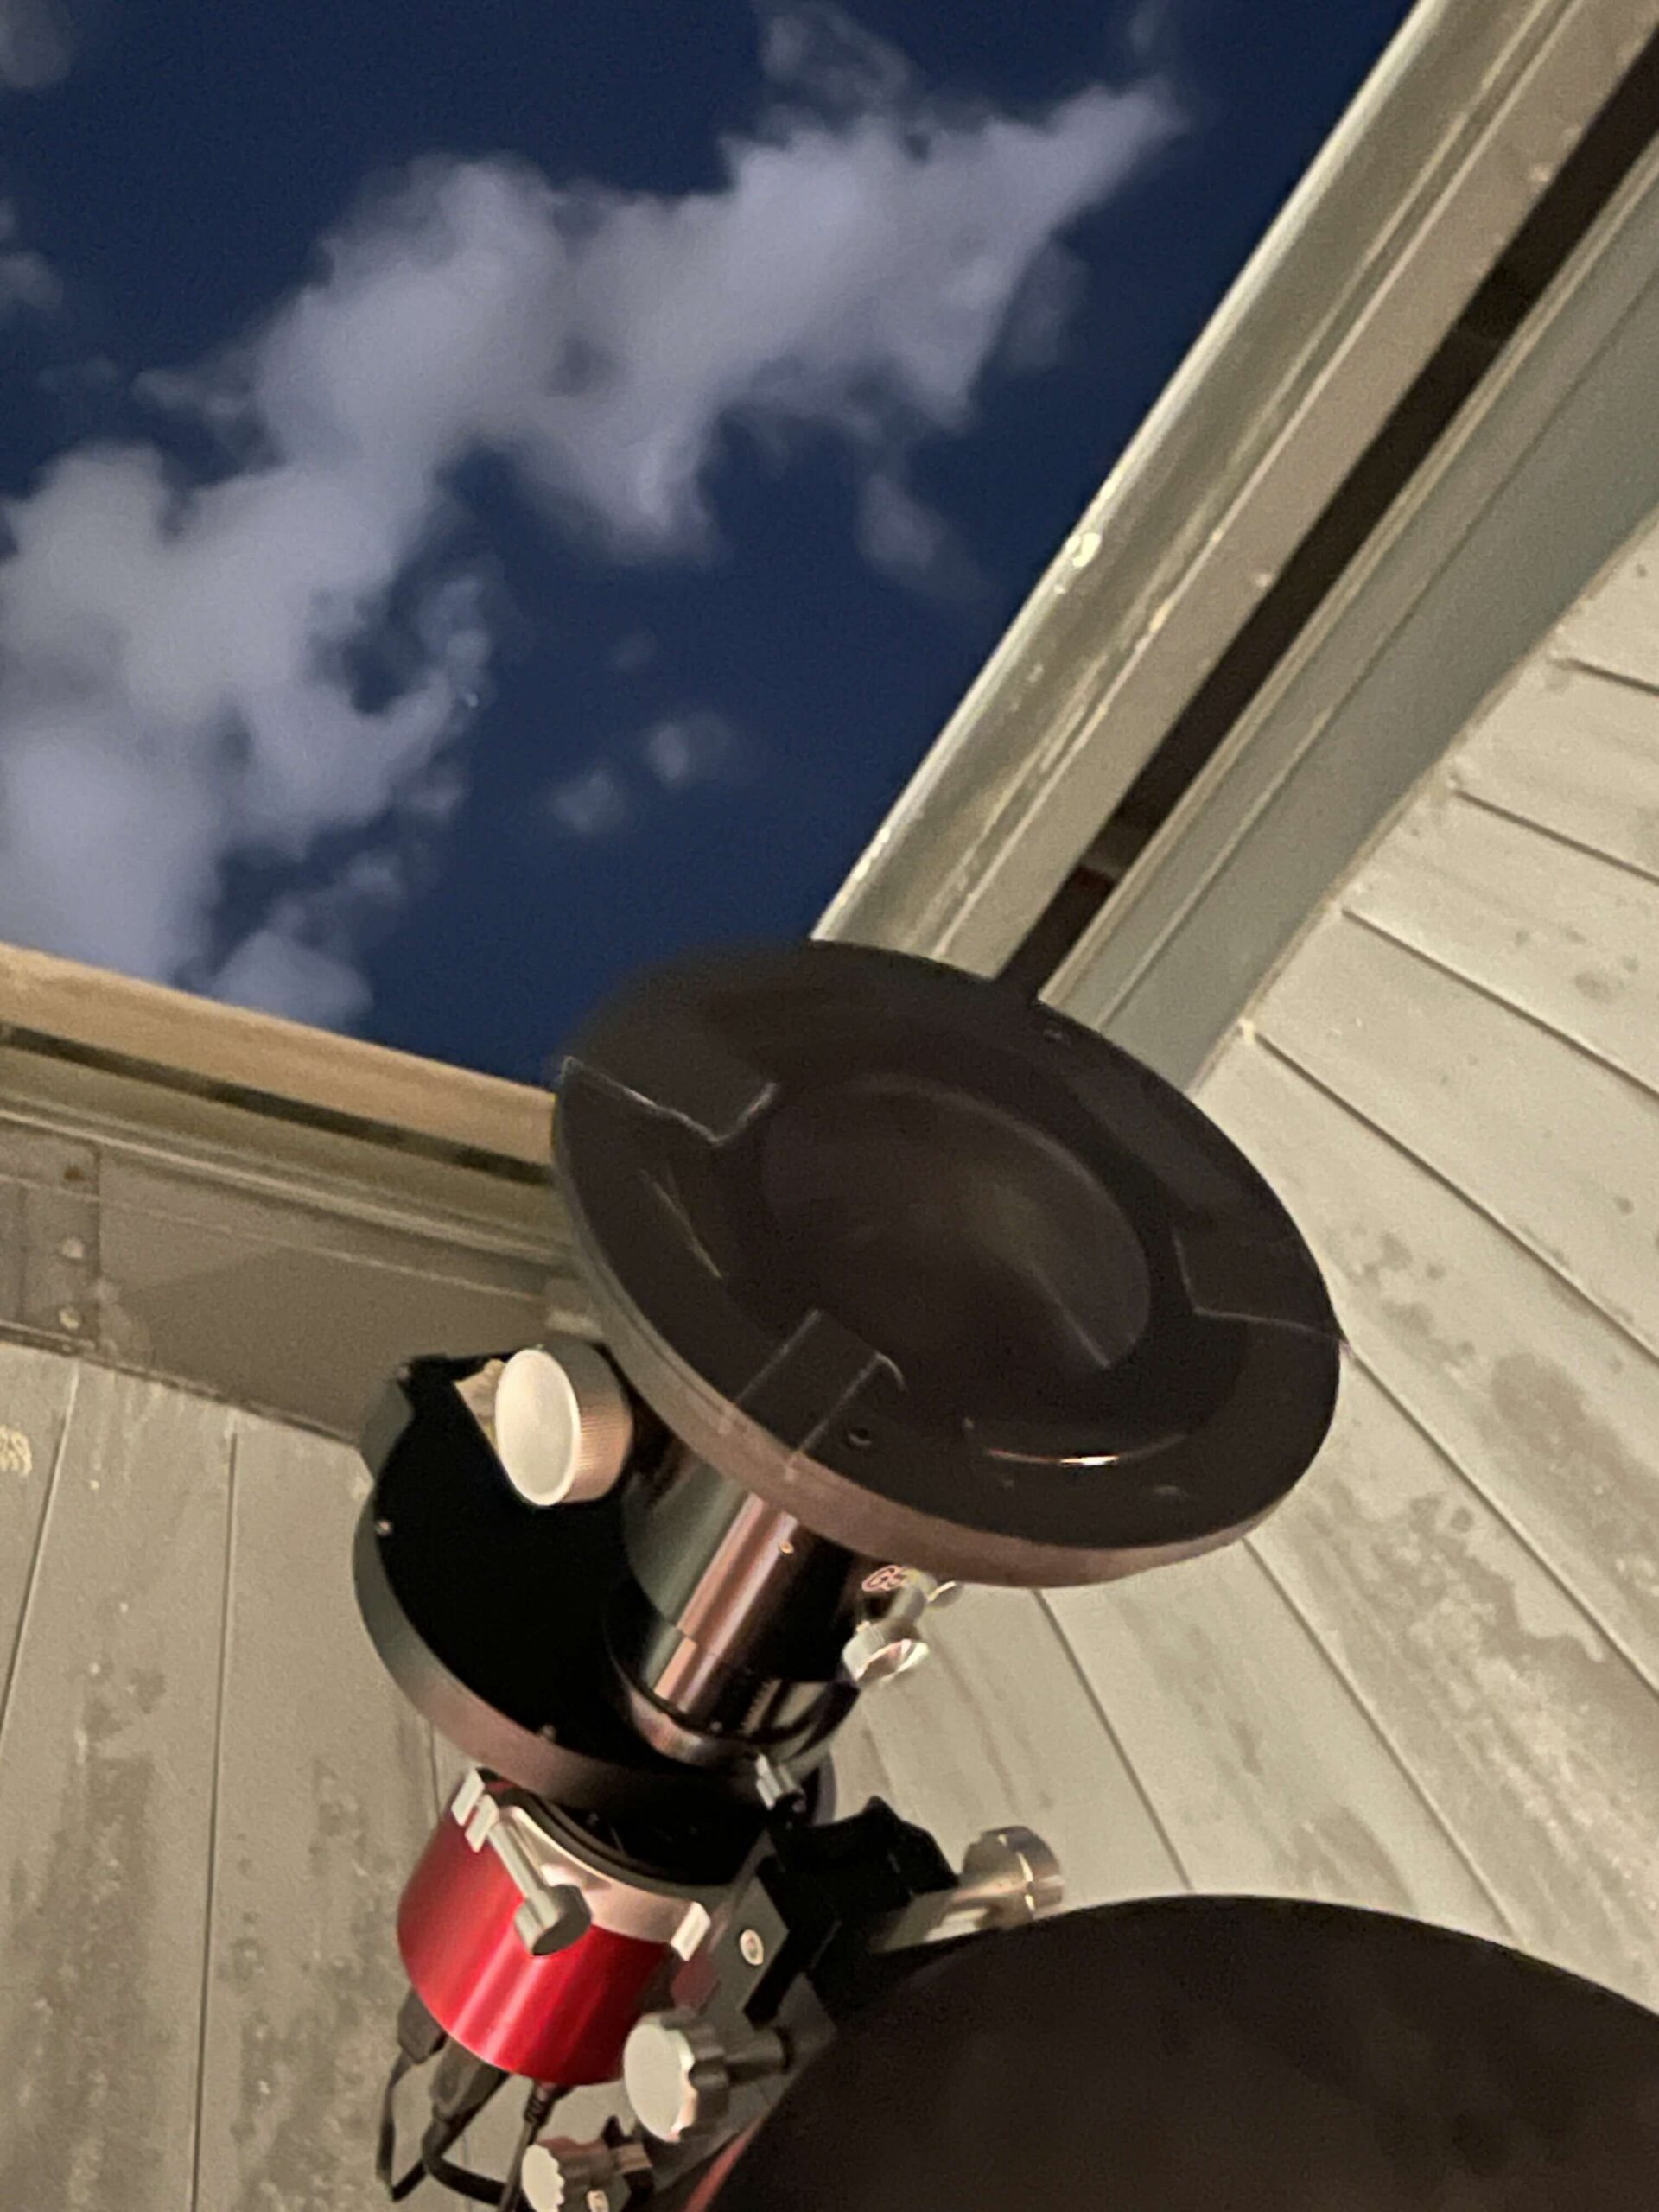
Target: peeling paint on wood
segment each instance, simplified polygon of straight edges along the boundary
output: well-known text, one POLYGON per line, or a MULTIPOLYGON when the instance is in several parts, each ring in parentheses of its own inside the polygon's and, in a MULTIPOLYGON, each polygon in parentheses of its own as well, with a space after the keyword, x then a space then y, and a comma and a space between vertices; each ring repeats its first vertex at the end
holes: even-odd
POLYGON ((177 2212, 188 2202, 226 1510, 227 1413, 164 1387, 88 1368, 80 1373, 0 1746, 0 2203, 43 2212, 177 2212))
POLYGON ((1053 1609, 1197 1889, 1304 1897, 1389 1910, 1493 1936, 1504 1931, 1490 1898, 1255 1558, 1237 1547, 1118 1585, 1052 1594, 1053 1609))
POLYGON ((1357 1366, 1349 1367, 1331 1436, 1313 1475, 1253 1540, 1450 1828, 1475 1859, 1522 1947, 1651 2005, 1659 1993, 1659 1701, 1491 1509, 1456 1480, 1446 1460, 1357 1366))
POLYGON ((396 1900, 432 1823, 427 1731, 385 1675, 356 1617, 348 1567, 362 1468, 350 1449, 245 1414, 238 1418, 231 1617, 226 1656, 200 2131, 200 2212, 359 2212, 385 2202, 372 2175, 373 2118, 405 1983, 395 1948, 396 1900))
POLYGON ((1320 922, 1253 1011, 1257 1032, 1480 1205, 1651 1350, 1659 1353, 1659 1276, 1654 1267, 1654 1238, 1659 1229, 1659 1099, 1510 1009, 1338 912, 1320 922))
POLYGON ((1240 1042, 1225 1054, 1199 1094, 1200 1102, 1241 1144, 1278 1192, 1315 1251, 1354 1349, 1465 1472, 1468 1482, 1510 1519, 1659 1692, 1659 1368, 1546 1267, 1382 1138, 1268 1053, 1240 1042))

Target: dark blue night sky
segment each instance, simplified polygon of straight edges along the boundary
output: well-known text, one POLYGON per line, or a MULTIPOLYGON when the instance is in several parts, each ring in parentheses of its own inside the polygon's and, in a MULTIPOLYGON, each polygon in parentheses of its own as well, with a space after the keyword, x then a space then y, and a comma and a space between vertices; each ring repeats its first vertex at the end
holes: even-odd
POLYGON ((1086 7, 1062 0, 864 0, 847 15, 637 1, 104 0, 56 47, 41 0, 0 0, 0 476, 15 552, 0 568, 0 935, 531 1082, 583 1013, 630 969, 698 942, 806 932, 1397 26, 1402 0, 1187 0, 1086 7), (861 189, 843 231, 794 182, 732 245, 721 210, 658 250, 626 211, 728 193, 728 146, 760 132, 790 173, 858 132, 861 189), (983 215, 955 228, 949 178, 907 214, 884 197, 885 160, 924 126, 982 177, 1001 120, 1042 126, 987 188, 983 215), (700 448, 659 527, 644 451, 689 379, 700 448), (993 344, 926 301, 981 250, 1001 263, 993 344), (329 270, 360 307, 280 346, 258 334, 329 270), (1141 130, 1110 184, 1054 183, 1050 143, 1084 168, 1141 130), (468 227, 455 179, 514 178, 468 227), (1093 86, 1146 98, 1109 120, 1067 107, 1093 86), (408 314, 371 281, 390 256, 410 271, 408 314), (319 245, 343 231, 366 241, 344 276, 319 245), (781 285, 793 302, 770 353, 759 339, 781 285), (1002 236, 1005 207, 1030 190, 1030 233, 1002 236), (468 252, 481 294, 442 276, 468 252), (930 336, 913 369, 907 302, 930 336), (523 353, 492 399, 497 359, 523 353))

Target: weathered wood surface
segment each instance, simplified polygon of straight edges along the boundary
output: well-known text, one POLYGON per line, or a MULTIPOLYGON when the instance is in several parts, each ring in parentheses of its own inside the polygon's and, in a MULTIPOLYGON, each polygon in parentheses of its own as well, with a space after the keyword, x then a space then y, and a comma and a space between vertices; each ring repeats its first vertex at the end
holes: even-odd
MULTIPOLYGON (((1533 827, 1465 798, 1452 797, 1414 807, 1344 896, 1345 911, 1570 1040, 1650 1090, 1659 1090, 1659 893, 1653 883, 1605 859, 1544 836, 1533 827)), ((1659 801, 1659 743, 1654 747, 1655 794, 1659 801)))
POLYGON ((0 1744, 17 1660, 23 1614, 38 1563, 46 1506, 55 1476, 79 1373, 73 1362, 42 1357, 20 1346, 0 1342, 0 1744))
POLYGON ((289 1100, 372 1126, 391 1126, 447 1143, 539 1165, 547 1156, 550 1096, 541 1090, 187 993, 16 945, 0 944, 0 1021, 180 1072, 202 1082, 289 1100))
MULTIPOLYGON (((79 1375, 0 1738, 0 2203, 47 2212, 178 2212, 192 2202, 200 2012, 226 1549, 230 1413, 164 1387, 86 1367, 79 1375)), ((52 1355, 29 1353, 50 1403, 52 1355)))
POLYGON ((1361 1368, 1351 1369, 1329 1445, 1310 1479, 1252 1541, 1446 1828, 1457 1838, 1522 1947, 1654 2004, 1659 1992, 1659 1708, 1647 1683, 1605 1641, 1576 1601, 1361 1368))
MULTIPOLYGON (((1230 1050, 1206 1084, 1203 1102, 1258 1162, 1315 1248, 1354 1351, 1479 1495, 1502 1513, 1551 1572, 1572 1588, 1605 1635, 1659 1691, 1659 1366, 1611 1327, 1591 1303, 1478 1209, 1460 1202, 1402 1151, 1259 1043, 1230 1050)), ((1304 1485, 1311 1494, 1323 1478, 1322 1462, 1304 1485)))
POLYGON ((392 2053, 395 2018, 405 1987, 393 1931, 396 1899, 433 1822, 427 1732, 385 1675, 357 1617, 349 1573, 352 1526, 369 1485, 365 1469, 348 1448, 242 1414, 235 1436, 229 1622, 226 1640, 200 2115, 199 2203, 204 2212, 361 2212, 385 2201, 372 2173, 374 2110, 392 2053))
POLYGON ((1572 613, 1363 858, 1219 1053, 1195 1094, 1275 1185, 1319 1257, 1354 1351, 1332 1438, 1300 1491, 1250 1542, 1357 1707, 1363 1710, 1522 1946, 1656 2005, 1659 1997, 1659 558, 1637 544, 1572 613))
POLYGON ((36 2212, 358 2212, 384 2202, 372 2173, 374 2113, 404 1985, 393 1936, 396 1899, 435 1815, 432 1739, 385 1676, 358 1620, 350 1584, 349 1538, 367 1475, 349 1447, 48 1351, 0 1343, 0 2206, 36 2212))
POLYGON ((1070 1900, 1080 1904, 1185 1889, 1180 1866, 1043 1600, 1030 1592, 976 1589, 932 1618, 930 1660, 917 1671, 872 1690, 836 1745, 836 1762, 841 1805, 851 1812, 871 1793, 886 1797, 903 1815, 932 1829, 953 1857, 986 1828, 1019 1821, 1041 1833, 1062 1859, 1070 1900))
POLYGON ((1113 1586, 1054 1594, 1054 1613, 1105 1709, 1194 1889, 1312 1897, 1383 1908, 1488 1935, 1502 1932, 1492 1901, 1323 1649, 1300 1620, 1256 1558, 1239 1547, 1113 1586))
POLYGON ((1621 676, 1659 691, 1659 623, 1656 623, 1656 609, 1659 609, 1659 527, 1644 533, 1559 626, 1551 645, 1555 653, 1621 676))
MULTIPOLYGON (((1453 755, 1446 771, 1451 786, 1659 880, 1659 747, 1655 738, 1656 698, 1639 686, 1624 684, 1587 670, 1541 658, 1528 667, 1453 755)), ((1539 855, 1541 875, 1554 864, 1539 855)))
POLYGON ((1318 924, 1255 1011, 1254 1026, 1458 1192, 1465 1194, 1589 1297, 1624 1331, 1659 1353, 1659 1278, 1653 1241, 1659 1226, 1659 1097, 1462 979, 1338 911, 1318 924))

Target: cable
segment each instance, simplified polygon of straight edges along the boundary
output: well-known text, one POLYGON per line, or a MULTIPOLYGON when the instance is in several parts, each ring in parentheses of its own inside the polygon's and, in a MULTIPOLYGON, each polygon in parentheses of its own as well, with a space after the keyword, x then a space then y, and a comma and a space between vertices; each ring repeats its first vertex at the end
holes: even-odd
POLYGON ((391 2183, 391 2171, 396 2153, 396 2121, 393 2106, 395 2093, 400 2082, 410 2070, 410 2060, 401 2051, 394 2061, 383 2092, 378 2134, 375 2168, 377 2178, 391 2190, 394 2202, 399 2199, 391 2183))
POLYGON ((524 2158, 540 2127, 544 2124, 563 2092, 557 2087, 538 2083, 532 2088, 526 2101, 524 2121, 500 2196, 496 2202, 496 2212, 515 2212, 519 2196, 519 2183, 524 2158))

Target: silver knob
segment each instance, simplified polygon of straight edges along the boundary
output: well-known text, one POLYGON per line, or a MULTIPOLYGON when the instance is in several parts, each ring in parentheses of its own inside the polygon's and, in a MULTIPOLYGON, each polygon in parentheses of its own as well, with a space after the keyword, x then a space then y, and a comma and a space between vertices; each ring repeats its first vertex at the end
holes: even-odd
POLYGON ((575 1885, 540 1885, 527 1891, 514 1915, 514 1930, 532 1956, 543 1959, 569 1948, 589 1930, 592 1916, 586 1899, 575 1885))
POLYGON ((513 1354, 505 1363, 495 1384, 488 1427, 496 1452, 512 1487, 530 1503, 542 1507, 592 1500, 609 1491, 623 1471, 632 1443, 634 1414, 620 1379, 601 1351, 580 1338, 560 1336, 513 1354))
POLYGON ((1058 1859, 1048 1845, 1028 1828, 1013 1827, 984 1833, 968 1848, 957 1885, 950 1891, 928 1893, 885 1918, 874 1932, 874 1948, 885 1953, 993 1930, 1019 1928, 1057 1910, 1064 1900, 1064 1880, 1058 1859))
POLYGON ((569 1947, 585 1935, 591 1924, 591 1910, 581 1889, 573 1883, 560 1883, 539 1862, 516 1827, 513 1815, 504 1816, 501 1803, 490 1792, 481 1772, 474 1768, 464 1777, 450 1806, 451 1816, 461 1826, 471 1849, 493 1848, 523 1899, 513 1917, 516 1932, 532 1956, 547 1957, 569 1947))
POLYGON ((650 2177, 650 2159, 643 2146, 627 2142, 613 2146, 601 2140, 582 2143, 565 2138, 552 2138, 532 2145, 525 2153, 519 2175, 519 2188, 531 2212, 569 2212, 600 2200, 609 2205, 611 2183, 650 2177))
POLYGON ((906 1625, 886 1618, 866 1621, 855 1630, 842 1650, 842 1668, 848 1681, 855 1687, 862 1687, 906 1673, 926 1658, 929 1646, 906 1625))
POLYGON ((718 2122, 727 2111, 734 2086, 782 2070, 787 2057, 782 2038, 772 2031, 762 2031, 736 2053, 727 2052, 712 2024, 693 2012, 676 2011, 646 2017, 633 2029, 625 2047, 623 2076, 629 2102, 642 2127, 662 2141, 675 2142, 718 2122))
POLYGON ((972 1914, 981 1928, 1009 1928, 1021 1925, 1056 1910, 1064 1900, 1064 1879, 1058 1859, 1049 1846, 1032 1831, 1020 1826, 985 1832, 965 1853, 951 1915, 972 1914))

